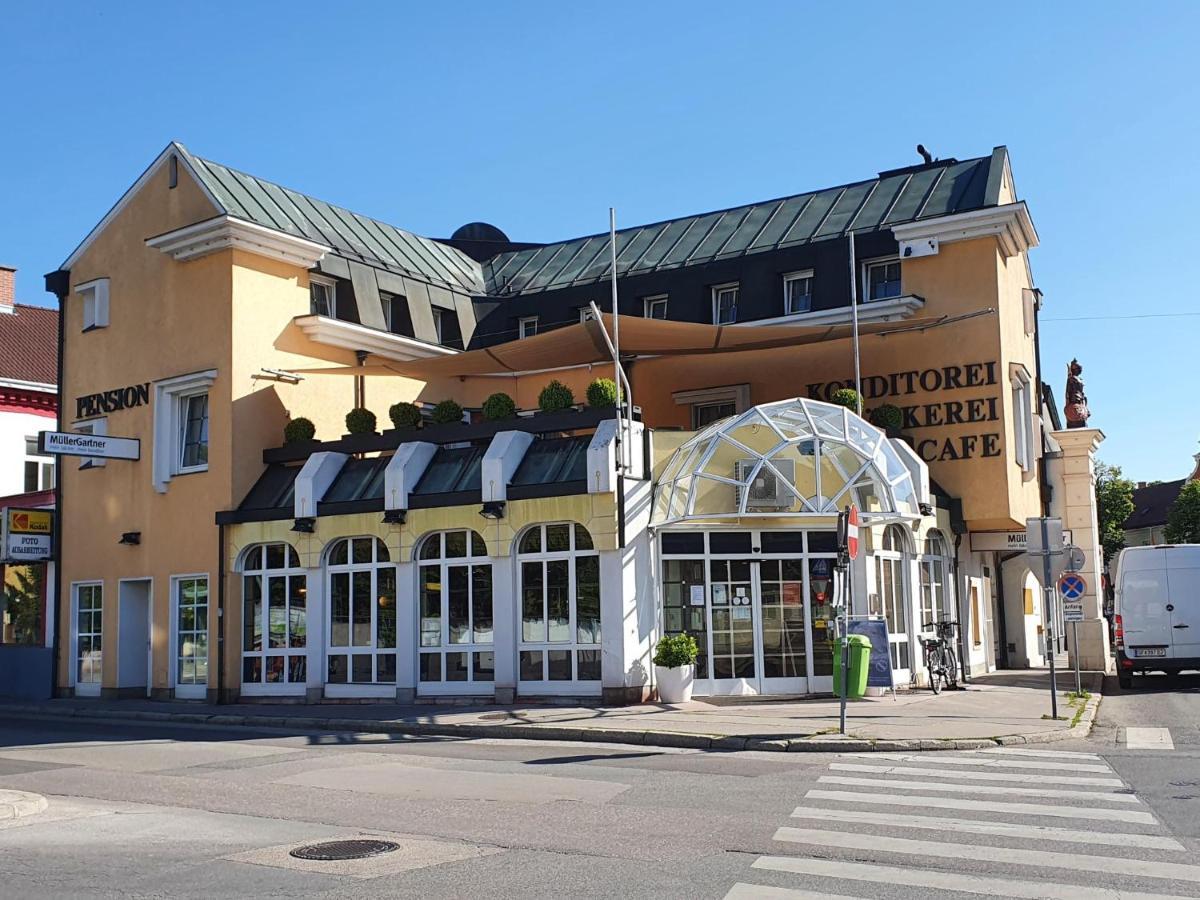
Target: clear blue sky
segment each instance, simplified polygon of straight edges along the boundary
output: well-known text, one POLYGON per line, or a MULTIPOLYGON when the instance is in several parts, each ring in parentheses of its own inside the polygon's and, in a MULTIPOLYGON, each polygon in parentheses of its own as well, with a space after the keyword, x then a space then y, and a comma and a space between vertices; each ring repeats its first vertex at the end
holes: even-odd
POLYGON ((32 3, 7 5, 0 43, 0 262, 18 266, 18 299, 47 303, 41 283, 170 139, 179 139, 195 152, 426 235, 441 236, 476 218, 495 223, 515 239, 551 240, 604 230, 610 204, 629 225, 863 179, 882 169, 915 163, 917 141, 941 156, 970 157, 1007 143, 1019 193, 1028 201, 1043 244, 1031 254, 1036 281, 1046 295, 1042 349, 1046 378, 1061 399, 1066 361, 1081 358, 1095 424, 1108 434, 1100 456, 1136 479, 1183 478, 1200 446, 1196 213, 1200 206, 1197 170, 1200 4, 922 3, 845 4, 652 2, 560 3, 32 3), (1192 312, 1193 318, 1104 318, 1192 312))

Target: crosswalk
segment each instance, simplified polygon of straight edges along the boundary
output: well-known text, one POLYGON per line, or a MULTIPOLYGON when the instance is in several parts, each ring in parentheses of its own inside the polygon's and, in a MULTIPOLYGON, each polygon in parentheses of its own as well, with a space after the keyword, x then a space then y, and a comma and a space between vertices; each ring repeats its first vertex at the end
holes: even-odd
POLYGON ((760 857, 752 863, 753 874, 733 886, 725 900, 801 900, 958 895, 976 895, 1063 900, 1145 900, 1200 896, 1200 870, 1191 851, 1170 834, 1100 755, 1048 749, 994 748, 964 753, 887 753, 839 755, 823 770, 789 818, 773 835, 779 853, 760 857))

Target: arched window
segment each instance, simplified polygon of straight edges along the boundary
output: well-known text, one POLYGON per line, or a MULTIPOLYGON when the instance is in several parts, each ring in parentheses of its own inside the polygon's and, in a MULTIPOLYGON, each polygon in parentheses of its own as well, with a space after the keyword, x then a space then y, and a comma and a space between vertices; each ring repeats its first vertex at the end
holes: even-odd
POLYGON ((386 546, 381 539, 370 537, 338 539, 330 546, 327 559, 329 624, 327 644, 327 682, 333 684, 394 684, 396 680, 397 613, 396 606, 396 570, 386 546))
POLYGON ((921 599, 922 629, 928 631, 933 629, 925 627, 925 623, 953 619, 951 601, 947 594, 945 577, 948 567, 948 558, 947 543, 940 531, 931 530, 926 537, 924 551, 918 560, 919 564, 921 599))
POLYGON ((898 525, 889 525, 884 531, 880 549, 875 552, 876 588, 880 607, 871 611, 884 616, 888 627, 892 666, 894 670, 908 670, 910 666, 910 648, 908 634, 908 579, 909 565, 905 555, 908 542, 903 528, 898 525))
POLYGON ((590 535, 580 524, 558 523, 534 526, 523 535, 519 543, 521 616, 518 681, 534 689, 552 689, 564 682, 591 682, 596 689, 601 677, 601 616, 599 558, 590 535))
POLYGON ((286 543, 269 543, 251 547, 243 556, 243 659, 242 684, 304 684, 306 680, 307 580, 295 549, 286 543))
POLYGON ((418 657, 419 690, 428 693, 466 693, 491 692, 494 681, 494 646, 492 570, 483 538, 475 531, 458 530, 429 534, 418 547, 419 614, 420 618, 418 657))

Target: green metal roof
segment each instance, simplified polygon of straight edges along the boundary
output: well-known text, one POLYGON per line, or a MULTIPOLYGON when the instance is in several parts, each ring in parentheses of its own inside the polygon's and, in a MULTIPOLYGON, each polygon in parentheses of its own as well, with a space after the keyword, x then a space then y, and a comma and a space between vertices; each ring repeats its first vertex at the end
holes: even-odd
POLYGON ((480 294, 484 289, 479 264, 454 248, 370 218, 191 154, 181 145, 176 144, 177 151, 187 158, 194 172, 228 215, 330 246, 336 254, 428 281, 460 292, 480 294))
MULTIPOLYGON (((841 237, 847 234, 887 229, 897 224, 997 205, 1007 150, 1000 146, 989 156, 962 161, 950 160, 882 173, 875 179, 769 201, 622 230, 617 233, 617 268, 620 278, 841 237)), ((609 277, 609 235, 602 234, 497 255, 482 266, 488 295, 511 296, 594 282, 609 277)))

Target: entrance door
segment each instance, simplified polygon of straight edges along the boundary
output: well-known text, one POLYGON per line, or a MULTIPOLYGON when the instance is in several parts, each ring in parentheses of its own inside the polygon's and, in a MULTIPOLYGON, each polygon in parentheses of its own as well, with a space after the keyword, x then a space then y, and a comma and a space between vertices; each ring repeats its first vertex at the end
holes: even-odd
POLYGON ((147 579, 135 580, 124 580, 119 583, 118 608, 118 662, 117 687, 121 694, 130 696, 149 695, 151 581, 147 579))

